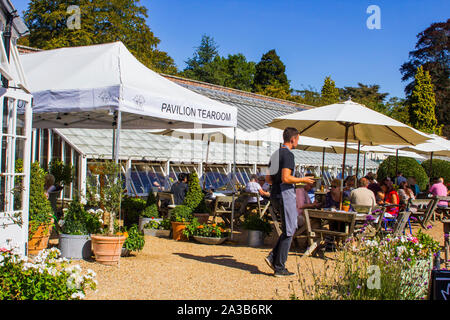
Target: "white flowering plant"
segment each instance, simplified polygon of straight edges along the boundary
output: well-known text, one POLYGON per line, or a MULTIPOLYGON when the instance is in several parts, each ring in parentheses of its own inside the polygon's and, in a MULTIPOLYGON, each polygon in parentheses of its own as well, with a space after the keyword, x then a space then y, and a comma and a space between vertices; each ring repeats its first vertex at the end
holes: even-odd
POLYGON ((60 251, 56 248, 47 249, 43 250, 32 260, 25 256, 15 249, 10 249, 0 248, 0 300, 79 300, 85 298, 87 289, 96 290, 97 286, 96 275, 94 271, 90 270, 83 274, 80 265, 71 265, 70 261, 65 258, 60 258, 60 251))
POLYGON ((64 234, 75 235, 82 235, 95 234, 101 232, 103 222, 102 218, 103 210, 101 209, 96 210, 92 209, 86 211, 80 201, 76 197, 70 204, 68 208, 63 210, 64 215, 62 219, 58 222, 64 234))

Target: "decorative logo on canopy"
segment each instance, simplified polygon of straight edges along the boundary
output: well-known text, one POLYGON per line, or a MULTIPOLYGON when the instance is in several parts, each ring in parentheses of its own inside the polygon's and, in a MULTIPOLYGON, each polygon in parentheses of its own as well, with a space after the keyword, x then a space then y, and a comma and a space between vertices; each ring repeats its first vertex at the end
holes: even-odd
POLYGON ((133 99, 133 100, 138 107, 142 108, 145 102, 145 98, 141 95, 136 95, 133 99))
POLYGON ((115 97, 111 95, 108 91, 104 90, 97 96, 104 102, 102 103, 107 103, 113 100, 114 98, 115 97))

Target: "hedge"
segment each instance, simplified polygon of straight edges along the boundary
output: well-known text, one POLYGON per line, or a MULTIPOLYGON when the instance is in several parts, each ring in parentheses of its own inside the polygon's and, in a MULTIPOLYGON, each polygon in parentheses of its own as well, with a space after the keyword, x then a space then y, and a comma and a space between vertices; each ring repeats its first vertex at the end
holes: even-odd
MULTIPOLYGON (((415 159, 406 157, 398 157, 398 172, 401 172, 405 178, 411 177, 415 177, 421 191, 425 190, 429 179, 427 174, 421 165, 415 159)), ((394 181, 396 174, 396 156, 390 156, 382 162, 379 167, 377 173, 377 179, 380 183, 384 178, 389 177, 394 181)))
POLYGON ((430 164, 430 160, 423 161, 421 165, 424 169, 429 177, 433 178, 442 177, 444 178, 444 183, 446 183, 450 182, 450 162, 445 160, 437 159, 433 159, 432 162, 432 172, 431 176, 429 170, 430 164))

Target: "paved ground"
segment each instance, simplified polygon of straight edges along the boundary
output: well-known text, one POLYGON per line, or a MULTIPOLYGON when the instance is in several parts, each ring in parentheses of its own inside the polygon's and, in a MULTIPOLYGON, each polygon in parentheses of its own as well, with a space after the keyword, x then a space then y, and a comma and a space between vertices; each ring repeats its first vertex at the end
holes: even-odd
MULTIPOLYGON (((146 236, 146 243, 143 251, 134 254, 130 257, 121 258, 118 266, 105 266, 92 261, 78 261, 83 269, 89 268, 97 272, 98 288, 97 292, 89 291, 86 298, 91 300, 102 299, 124 299, 143 300, 167 299, 171 300, 182 299, 243 299, 248 300, 271 299, 289 299, 292 285, 299 295, 298 272, 306 272, 302 266, 299 271, 297 267, 301 254, 292 250, 288 258, 287 268, 298 275, 287 278, 275 278, 272 271, 263 260, 276 240, 274 236, 265 240, 265 246, 261 248, 251 248, 246 245, 246 232, 236 232, 235 243, 227 243, 217 246, 205 245, 194 242, 181 242, 168 239, 146 236)), ((435 222, 433 228, 426 231, 443 244, 443 234, 441 222, 435 222)), ((325 260, 317 258, 307 258, 302 262, 319 269, 325 260)), ((419 228, 415 227, 413 233, 419 228)), ((331 257, 331 252, 326 255, 331 257)))

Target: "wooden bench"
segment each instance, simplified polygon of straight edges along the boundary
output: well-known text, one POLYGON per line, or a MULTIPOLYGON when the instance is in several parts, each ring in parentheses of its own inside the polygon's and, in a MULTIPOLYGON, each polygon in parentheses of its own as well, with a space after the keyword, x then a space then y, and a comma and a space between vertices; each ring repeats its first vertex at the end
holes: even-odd
POLYGON ((411 212, 410 216, 417 219, 420 224, 425 230, 431 217, 434 213, 438 203, 438 199, 435 197, 432 198, 424 199, 413 199, 415 200, 410 199, 407 205, 406 210, 411 212))
POLYGON ((405 211, 401 211, 397 216, 395 219, 394 226, 392 230, 393 231, 386 230, 382 230, 381 228, 380 232, 383 234, 389 233, 393 235, 394 237, 402 235, 410 217, 411 212, 405 211))
POLYGON ((449 262, 450 254, 450 238, 449 240, 450 234, 450 220, 444 219, 446 220, 442 220, 443 224, 444 234, 444 248, 445 268, 448 269, 449 269, 450 265, 450 260, 449 262))
POLYGON ((312 255, 320 246, 321 241, 323 241, 325 236, 331 236, 339 238, 343 240, 353 235, 354 227, 355 225, 356 213, 352 212, 345 213, 310 209, 304 209, 306 231, 309 245, 306 251, 303 255, 302 258, 312 255), (332 230, 324 228, 326 225, 330 225, 330 222, 342 222, 345 226, 345 231, 340 231, 332 230), (312 220, 320 220, 320 227, 316 228, 312 228, 312 220))

